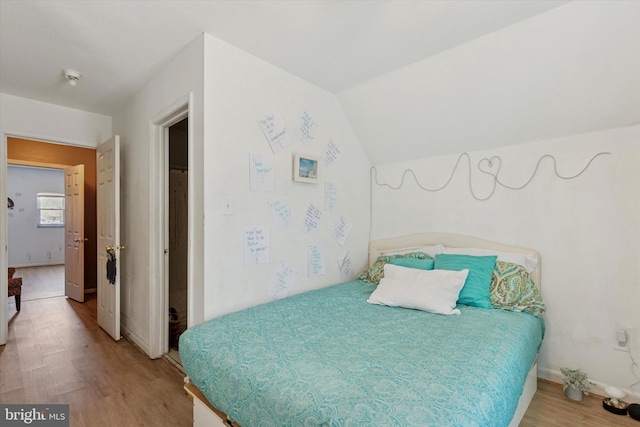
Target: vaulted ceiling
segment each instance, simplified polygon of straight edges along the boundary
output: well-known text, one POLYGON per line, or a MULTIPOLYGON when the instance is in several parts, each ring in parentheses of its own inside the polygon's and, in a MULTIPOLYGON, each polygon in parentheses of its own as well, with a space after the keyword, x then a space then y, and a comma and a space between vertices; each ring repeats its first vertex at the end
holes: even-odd
MULTIPOLYGON (((128 96, 136 92, 173 56, 201 33, 208 33, 338 95, 373 163, 378 163, 385 142, 377 136, 393 134, 393 124, 405 126, 404 119, 367 107, 371 99, 391 91, 408 96, 408 106, 420 104, 406 87, 398 87, 397 78, 403 79, 414 70, 425 71, 425 78, 434 79, 434 67, 443 71, 443 89, 455 84, 454 78, 472 79, 456 83, 463 87, 469 86, 477 75, 457 70, 452 76, 452 63, 443 69, 441 60, 450 52, 462 50, 472 42, 521 26, 566 7, 569 2, 548 0, 476 1, 247 1, 61 1, 1 0, 0 5, 0 92, 107 115, 111 115, 128 96), (82 74, 82 81, 74 88, 68 86, 62 73, 63 68, 74 68, 82 74), (376 113, 381 115, 373 127, 369 126, 376 113), (436 57, 433 68, 423 64, 436 57)), ((430 89, 419 96, 432 96, 433 103, 424 107, 427 113, 437 109, 438 102, 451 115, 451 103, 468 104, 468 99, 446 100, 446 94, 430 89)), ((476 63, 486 68, 482 58, 475 58, 482 48, 467 53, 468 61, 460 61, 458 56, 449 57, 461 66, 476 63)), ((441 122, 432 138, 433 145, 446 138, 441 122)), ((501 53, 519 59, 522 55, 503 43, 501 53)), ((546 38, 543 25, 536 36, 544 43, 555 44, 554 38, 546 38)), ((631 55, 638 45, 622 39, 623 49, 631 55)), ((469 136, 457 136, 452 149, 459 150, 458 141, 469 136)), ((492 71, 478 68, 481 84, 483 75, 492 71)), ((421 78, 412 74, 409 81, 415 84, 421 78)), ((582 98, 576 100, 574 108, 581 108, 582 98)), ((465 110, 461 117, 466 119, 473 113, 465 110)), ((392 97, 396 103, 404 103, 402 97, 392 97)), ((517 72, 527 73, 524 63, 517 72)), ((639 61, 631 61, 632 72, 639 61)), ((571 108, 571 103, 563 103, 562 108, 571 108)), ((425 136, 420 128, 412 132, 425 136)), ((463 94, 455 91, 450 95, 459 97, 463 94)), ((534 136, 529 134, 519 139, 525 140, 534 136)), ((544 57, 545 61, 555 57, 551 54, 544 57)), ((633 37, 636 33, 627 33, 622 36, 633 37)), ((591 67, 590 62, 579 66, 591 67)), ((584 22, 585 26, 598 23, 584 22)))

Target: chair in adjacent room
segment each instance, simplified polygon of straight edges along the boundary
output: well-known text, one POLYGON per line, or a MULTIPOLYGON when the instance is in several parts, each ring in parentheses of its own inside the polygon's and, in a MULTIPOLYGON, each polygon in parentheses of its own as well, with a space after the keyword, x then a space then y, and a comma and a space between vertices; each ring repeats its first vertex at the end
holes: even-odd
POLYGON ((16 310, 20 312, 21 306, 21 298, 22 278, 14 278, 13 276, 15 272, 15 268, 10 267, 8 270, 8 296, 15 296, 16 310))

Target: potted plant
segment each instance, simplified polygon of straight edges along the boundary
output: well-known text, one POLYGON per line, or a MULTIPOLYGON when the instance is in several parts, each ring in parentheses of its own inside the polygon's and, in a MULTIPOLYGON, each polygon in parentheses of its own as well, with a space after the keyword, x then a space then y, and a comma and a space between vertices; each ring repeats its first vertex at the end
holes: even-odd
POLYGON ((563 389, 568 398, 577 401, 581 401, 583 396, 584 395, 588 395, 591 387, 596 385, 587 379, 587 374, 580 369, 560 368, 560 370, 563 375, 563 389))

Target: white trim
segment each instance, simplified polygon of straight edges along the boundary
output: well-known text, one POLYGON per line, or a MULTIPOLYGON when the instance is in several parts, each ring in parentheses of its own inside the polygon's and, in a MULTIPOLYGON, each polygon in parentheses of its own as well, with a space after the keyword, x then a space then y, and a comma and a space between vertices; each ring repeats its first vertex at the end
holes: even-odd
POLYGON ((60 145, 81 147, 82 148, 91 148, 95 149, 99 144, 97 141, 94 145, 89 145, 85 142, 66 138, 57 137, 53 137, 53 138, 39 134, 35 134, 23 133, 12 131, 5 131, 4 134, 6 143, 6 138, 11 137, 19 139, 33 140, 34 141, 60 145))
MULTIPOLYGON (((202 250, 198 251, 194 250, 197 235, 203 235, 204 219, 204 214, 202 214, 199 221, 196 211, 196 177, 193 171, 196 161, 194 131, 195 115, 193 109, 193 94, 191 91, 189 100, 188 111, 188 163, 189 169, 188 192, 188 251, 187 255, 188 259, 187 280, 188 285, 187 294, 188 305, 187 314, 187 327, 191 327, 203 320, 199 316, 196 320, 196 306, 200 307, 199 313, 202 313, 203 299, 203 284, 201 280, 198 284, 199 288, 197 293, 195 279, 198 275, 196 273, 196 267, 203 268, 202 250), (197 255, 201 258, 196 259, 197 255), (199 223, 199 227, 195 226, 199 223)), ((204 177, 200 174, 200 180, 204 183, 204 177)))
POLYGON ((121 331, 121 335, 128 340, 132 342, 144 352, 147 354, 150 354, 149 344, 145 342, 139 336, 134 333, 124 325, 121 323, 120 327, 121 331))
MULTIPOLYGON (((33 140, 54 144, 72 146, 76 146, 86 148, 96 148, 78 141, 65 138, 53 137, 37 134, 26 133, 8 130, 2 132, 2 136, 0 139, 0 182, 5 183, 0 185, 0 199, 5 200, 7 197, 7 170, 8 164, 7 141, 9 137, 33 140)), ((7 209, 2 209, 0 213, 0 250, 0 271, 7 271, 8 265, 8 224, 7 209)), ((0 303, 0 345, 5 345, 8 338, 8 320, 7 316, 8 306, 4 303, 0 303)), ((0 274, 0 301, 6 301, 8 297, 8 278, 5 274, 0 274)))
MULTIPOLYGON (((559 370, 545 368, 539 368, 539 377, 549 381, 555 383, 563 385, 562 374, 559 370)), ((606 386, 607 387, 611 385, 591 380, 595 384, 592 388, 590 394, 594 394, 600 396, 606 396, 608 395, 605 391, 606 386)), ((616 385, 615 387, 623 391, 627 396, 626 400, 628 401, 630 397, 640 398, 640 392, 633 390, 629 388, 623 388, 616 385)))
MULTIPOLYGON (((0 185, 0 199, 6 199, 7 197, 7 149, 7 139, 11 137, 31 140, 53 144, 95 149, 100 142, 96 140, 92 145, 83 140, 79 140, 63 137, 58 135, 54 136, 22 131, 8 129, 3 131, 0 140, 0 183, 5 183, 0 185)), ((2 209, 0 213, 0 271, 6 271, 8 267, 8 224, 7 209, 2 209)), ((8 337, 8 325, 7 312, 8 308, 7 304, 3 303, 0 306, 0 345, 6 344, 8 337)), ((8 293, 8 277, 0 273, 0 301, 6 301, 8 293)), ((0 120, 0 127, 3 125, 0 120)))
POLYGON ((45 262, 43 263, 23 264, 12 264, 12 267, 17 269, 20 268, 40 267, 47 266, 63 266, 66 264, 62 263, 53 263, 55 264, 45 262))
MULTIPOLYGON (((7 317, 8 305, 6 302, 8 297, 8 278, 6 274, 0 274, 0 308, 0 345, 6 344, 8 336, 8 321, 7 317)), ((0 272, 7 271, 8 253, 8 224, 7 209, 3 208, 0 212, 0 272)), ((0 182, 5 183, 0 186, 0 199, 3 204, 7 197, 7 141, 8 133, 3 133, 0 142, 0 182)))
MULTIPOLYGON (((150 311, 149 334, 150 338, 148 355, 152 358, 162 357, 168 350, 168 281, 165 250, 166 234, 167 199, 168 147, 168 128, 183 119, 192 117, 193 93, 189 92, 153 116, 150 122, 150 209, 149 216, 152 229, 150 235, 150 256, 149 285, 150 311)), ((192 180, 189 180, 188 192, 189 208, 188 231, 189 235, 187 281, 188 291, 187 311, 191 317, 193 303, 191 299, 193 286, 191 282, 193 263, 192 257, 193 227, 192 205, 193 193, 192 180)), ((190 156, 193 150, 193 135, 192 120, 189 120, 188 133, 188 149, 190 156)))

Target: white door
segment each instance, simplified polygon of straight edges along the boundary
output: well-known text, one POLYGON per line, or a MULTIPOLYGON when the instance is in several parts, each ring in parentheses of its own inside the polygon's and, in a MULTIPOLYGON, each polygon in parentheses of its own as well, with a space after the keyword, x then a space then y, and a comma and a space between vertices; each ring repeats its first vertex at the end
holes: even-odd
POLYGON ((124 248, 120 241, 120 176, 119 137, 117 135, 97 147, 97 182, 96 199, 97 221, 97 267, 98 271, 97 286, 98 310, 97 314, 98 324, 116 341, 121 338, 120 331, 120 258, 121 252, 124 248), (107 274, 108 267, 109 251, 115 256, 115 276, 111 270, 110 280, 107 274))
POLYGON ((70 298, 80 302, 84 302, 84 249, 85 245, 84 228, 84 165, 78 165, 65 169, 65 295, 70 298))

